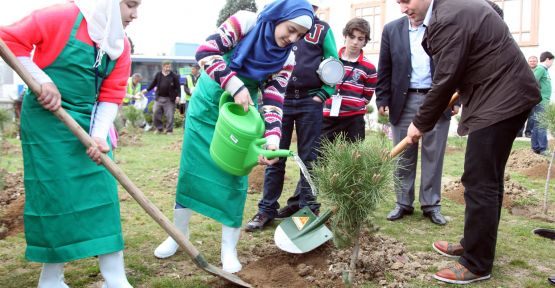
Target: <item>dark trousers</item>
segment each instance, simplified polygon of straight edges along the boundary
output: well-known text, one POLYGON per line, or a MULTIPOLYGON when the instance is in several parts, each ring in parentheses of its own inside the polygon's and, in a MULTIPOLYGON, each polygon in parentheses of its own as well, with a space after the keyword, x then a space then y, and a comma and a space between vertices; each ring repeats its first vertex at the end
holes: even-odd
POLYGON ((498 227, 500 219, 504 188, 504 176, 505 166, 518 131, 528 116, 529 111, 520 114, 469 134, 467 144, 462 182, 465 188, 464 196, 466 204, 465 213, 464 238, 460 241, 465 250, 459 262, 473 273, 481 276, 490 274, 492 270, 495 252, 498 227))
POLYGON ((163 118, 161 117, 165 116, 166 120, 165 127, 166 132, 173 132, 174 124, 175 100, 171 99, 168 97, 163 97, 157 96, 154 104, 153 111, 154 115, 153 120, 154 127, 159 131, 162 132, 164 131, 163 118))
POLYGON ((356 116, 340 117, 325 117, 323 122, 322 133, 322 139, 326 139, 331 142, 341 135, 344 135, 347 141, 351 142, 360 141, 364 140, 365 136, 365 126, 364 115, 354 115, 356 116))
MULTIPOLYGON (((313 161, 317 158, 318 140, 321 130, 323 104, 316 102, 310 97, 304 98, 286 98, 284 103, 282 123, 282 136, 280 142, 280 149, 289 149, 293 132, 295 128, 297 139, 297 153, 310 172, 311 170, 313 161)), ((279 206, 278 201, 282 193, 283 187, 286 164, 286 158, 280 158, 278 162, 267 167, 265 172, 263 198, 258 202, 259 212, 267 215, 272 218, 276 217, 279 206)), ((299 209, 308 206, 311 210, 315 211, 319 209, 320 204, 316 202, 315 197, 305 177, 300 172, 300 178, 297 184, 294 195, 287 200, 287 205, 295 209, 299 209)))

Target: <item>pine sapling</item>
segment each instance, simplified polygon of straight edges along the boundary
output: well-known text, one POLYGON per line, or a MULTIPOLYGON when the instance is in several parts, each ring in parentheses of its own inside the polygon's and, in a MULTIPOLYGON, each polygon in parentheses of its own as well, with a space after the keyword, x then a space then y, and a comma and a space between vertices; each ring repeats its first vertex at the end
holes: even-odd
POLYGON ((322 200, 327 205, 334 207, 335 212, 332 218, 332 229, 334 236, 334 243, 339 248, 353 247, 348 273, 344 273, 345 277, 345 283, 350 286, 354 283, 354 275, 359 252, 361 232, 366 228, 372 233, 376 231, 372 222, 372 214, 388 192, 393 190, 395 161, 389 158, 388 153, 389 141, 382 137, 372 137, 363 141, 350 143, 341 136, 332 143, 328 142, 322 143, 321 156, 313 168, 313 175, 322 200))

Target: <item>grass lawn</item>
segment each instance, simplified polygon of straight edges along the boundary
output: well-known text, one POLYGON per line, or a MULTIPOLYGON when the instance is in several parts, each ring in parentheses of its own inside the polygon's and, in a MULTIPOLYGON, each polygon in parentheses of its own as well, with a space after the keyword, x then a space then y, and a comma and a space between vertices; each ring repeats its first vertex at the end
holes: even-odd
MULTIPOLYGON (((168 236, 120 186, 121 213, 126 245, 125 258, 128 277, 133 287, 209 287, 214 278, 193 265, 184 252, 166 260, 158 260, 152 255, 156 246, 168 236)), ((499 230, 495 265, 491 280, 474 285, 474 287, 547 287, 546 276, 555 275, 555 247, 553 242, 533 235, 530 231, 537 227, 555 228, 555 224, 512 215, 504 208, 499 230)), ((180 154, 180 141, 183 129, 178 129, 174 135, 155 135, 151 133, 144 134, 137 144, 119 148, 116 152, 117 162, 130 178, 161 211, 171 219, 180 154)), ((398 239, 412 252, 432 252, 431 243, 439 239, 458 241, 463 232, 464 206, 443 198, 441 211, 451 220, 444 228, 433 224, 419 213, 397 222, 388 222, 384 217, 394 206, 394 191, 375 213, 381 234, 398 239)), ((0 287, 11 288, 36 287, 40 271, 40 264, 27 262, 24 257, 25 245, 24 235, 20 233, 0 241, 0 287)), ((191 220, 191 241, 204 255, 211 264, 219 265, 219 254, 221 225, 210 219, 196 215, 191 220)), ((66 264, 66 282, 72 287, 99 287, 102 280, 95 257, 66 264)), ((539 204, 543 196, 544 179, 534 179, 509 170, 511 179, 534 191, 534 197, 523 200, 523 204, 539 204)), ((443 183, 461 178, 464 157, 463 152, 455 151, 445 156, 443 183)), ((254 245, 266 245, 273 242, 273 229, 268 229, 260 233, 250 234, 244 233, 239 244, 240 259, 254 245)), ((22 170, 21 154, 12 152, 1 154, 0 167, 12 172, 22 170)), ((288 163, 287 177, 282 202, 292 193, 298 177, 298 169, 290 159, 288 163)), ((260 193, 248 194, 244 217, 244 224, 256 213, 260 193)), ((408 282, 408 287, 445 287, 440 282, 415 280, 408 282)), ((529 149, 529 142, 516 141, 513 149, 529 149)), ((376 282, 368 282, 364 287, 382 287, 376 282)), ((16 139, 7 139, 10 145, 19 147, 16 139)), ((449 143, 458 146, 460 139, 452 138, 449 143)), ((555 193, 550 194, 550 203, 555 203, 555 193)), ((439 266, 448 263, 446 258, 439 266)), ((427 273, 434 273, 435 268, 427 273)))

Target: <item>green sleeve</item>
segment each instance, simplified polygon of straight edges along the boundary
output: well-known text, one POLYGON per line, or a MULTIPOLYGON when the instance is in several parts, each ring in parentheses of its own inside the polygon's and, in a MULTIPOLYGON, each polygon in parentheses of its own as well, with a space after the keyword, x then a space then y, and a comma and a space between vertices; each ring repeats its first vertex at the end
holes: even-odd
MULTIPOLYGON (((328 59, 326 58, 332 57, 336 59, 338 59, 338 57, 335 39, 332 31, 330 27, 326 34, 326 36, 323 43, 323 59, 328 59)), ((331 86, 324 84, 321 88, 328 94, 328 98, 330 97, 329 96, 335 93, 335 86, 331 86)))
POLYGON ((535 68, 533 72, 535 77, 539 84, 540 79, 541 80, 545 73, 545 68, 544 70, 543 68, 539 66, 535 68))

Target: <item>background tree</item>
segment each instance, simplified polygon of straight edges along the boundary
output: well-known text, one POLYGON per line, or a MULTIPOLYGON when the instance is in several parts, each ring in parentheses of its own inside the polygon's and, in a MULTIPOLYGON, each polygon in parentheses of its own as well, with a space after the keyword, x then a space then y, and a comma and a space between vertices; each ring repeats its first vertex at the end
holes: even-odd
MULTIPOLYGON (((545 106, 545 111, 536 116, 538 119, 538 123, 541 127, 546 129, 550 132, 551 136, 555 137, 555 104, 550 104, 545 106)), ((551 155, 547 172, 546 181, 544 191, 543 211, 544 215, 547 215, 547 205, 548 199, 549 183, 551 175, 551 170, 555 156, 555 149, 551 148, 551 155)), ((549 152, 549 146, 548 149, 549 152)))
POLYGON ((245 10, 255 12, 257 12, 257 8, 255 0, 227 0, 225 5, 220 11, 219 16, 217 20, 217 28, 228 18, 235 13, 240 10, 245 10))

